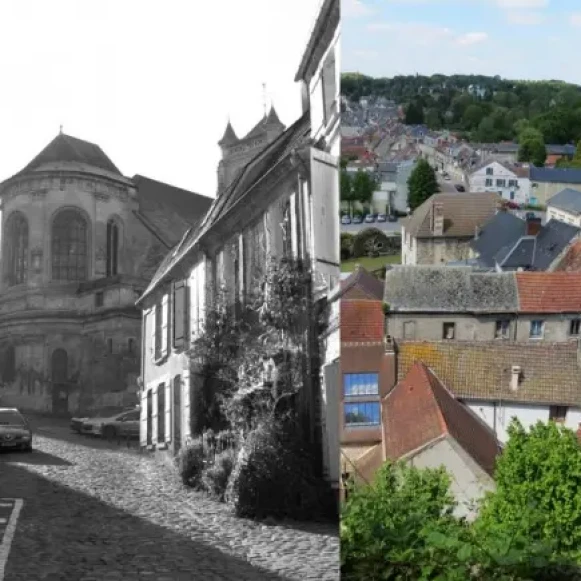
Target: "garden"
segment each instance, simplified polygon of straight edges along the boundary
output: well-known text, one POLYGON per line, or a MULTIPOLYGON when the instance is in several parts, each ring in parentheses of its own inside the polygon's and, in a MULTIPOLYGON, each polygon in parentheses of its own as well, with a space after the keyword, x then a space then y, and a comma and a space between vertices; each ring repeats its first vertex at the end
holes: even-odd
POLYGON ((400 234, 388 236, 381 230, 377 228, 366 228, 354 234, 345 232, 341 233, 341 272, 351 272, 358 263, 367 270, 376 273, 380 278, 384 277, 386 265, 393 264, 399 264, 401 260, 401 238, 400 234))

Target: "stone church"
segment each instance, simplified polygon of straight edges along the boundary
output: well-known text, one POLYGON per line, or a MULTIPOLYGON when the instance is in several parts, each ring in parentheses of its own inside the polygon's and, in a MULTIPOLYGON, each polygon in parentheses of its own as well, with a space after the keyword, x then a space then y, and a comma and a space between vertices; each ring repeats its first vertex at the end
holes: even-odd
MULTIPOLYGON (((212 203, 212 199, 141 176, 125 177, 99 146, 61 133, 22 170, 0 184, 2 222, 0 298, 0 404, 57 414, 83 412, 103 406, 136 404, 141 353, 141 315, 135 304, 162 260, 192 226, 201 220, 212 203)), ((226 140, 232 144, 233 130, 226 140)))

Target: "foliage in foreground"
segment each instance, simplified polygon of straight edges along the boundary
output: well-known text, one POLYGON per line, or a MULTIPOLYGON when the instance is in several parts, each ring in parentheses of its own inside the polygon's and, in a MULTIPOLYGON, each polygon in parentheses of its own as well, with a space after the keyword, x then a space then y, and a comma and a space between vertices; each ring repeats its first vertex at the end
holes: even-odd
POLYGON ((421 470, 400 464, 385 464, 370 485, 352 487, 343 509, 341 533, 342 553, 342 579, 354 581, 463 581, 468 580, 491 581, 564 581, 581 579, 579 518, 581 449, 573 433, 554 424, 539 424, 527 431, 515 420, 510 428, 510 439, 497 465, 497 490, 485 497, 479 518, 472 523, 454 516, 456 505, 449 491, 449 476, 442 470, 421 470))

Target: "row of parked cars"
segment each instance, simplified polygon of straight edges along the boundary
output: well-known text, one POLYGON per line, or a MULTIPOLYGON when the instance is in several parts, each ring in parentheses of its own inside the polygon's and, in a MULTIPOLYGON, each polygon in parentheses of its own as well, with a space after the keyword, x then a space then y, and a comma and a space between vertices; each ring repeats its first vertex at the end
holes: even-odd
POLYGON ((378 214, 368 214, 364 217, 360 215, 356 215, 352 217, 344 214, 341 218, 341 225, 358 224, 366 223, 385 222, 397 222, 397 216, 384 214, 383 212, 378 214))
POLYGON ((139 407, 133 407, 121 408, 112 406, 108 406, 96 410, 81 417, 72 417, 70 424, 71 430, 79 434, 96 437, 101 437, 106 439, 123 438, 138 438, 140 429, 140 411, 139 407))

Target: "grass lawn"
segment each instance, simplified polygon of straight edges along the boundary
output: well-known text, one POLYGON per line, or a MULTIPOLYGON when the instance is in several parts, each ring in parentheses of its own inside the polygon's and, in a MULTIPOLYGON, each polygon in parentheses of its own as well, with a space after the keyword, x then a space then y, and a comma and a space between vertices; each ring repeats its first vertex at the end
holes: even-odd
POLYGON ((395 255, 393 256, 363 257, 341 262, 341 272, 352 272, 357 264, 359 264, 369 271, 375 270, 381 268, 387 264, 401 264, 401 255, 395 255))

